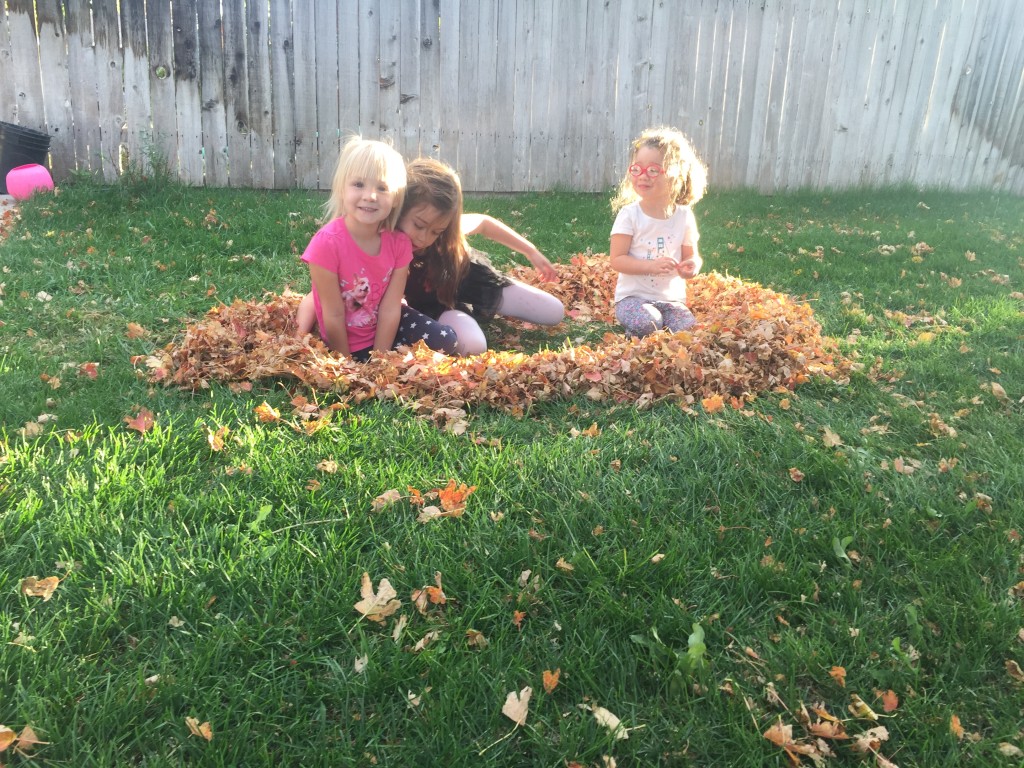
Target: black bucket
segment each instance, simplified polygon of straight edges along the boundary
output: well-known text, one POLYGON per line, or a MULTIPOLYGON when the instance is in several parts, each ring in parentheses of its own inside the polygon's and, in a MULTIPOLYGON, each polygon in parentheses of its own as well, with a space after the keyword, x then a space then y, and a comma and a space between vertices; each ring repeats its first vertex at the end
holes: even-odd
POLYGON ((10 170, 21 165, 32 164, 45 165, 50 143, 50 136, 41 132, 0 121, 0 194, 7 194, 6 177, 10 170))

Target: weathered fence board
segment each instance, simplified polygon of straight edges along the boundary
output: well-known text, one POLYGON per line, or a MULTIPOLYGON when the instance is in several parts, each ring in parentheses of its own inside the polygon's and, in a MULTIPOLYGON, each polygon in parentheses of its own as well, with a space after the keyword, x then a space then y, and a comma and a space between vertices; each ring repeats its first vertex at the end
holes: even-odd
POLYGON ((113 179, 129 165, 147 173, 159 161, 189 184, 327 189, 342 141, 354 134, 389 139, 405 156, 433 155, 457 166, 469 191, 608 190, 623 174, 629 141, 647 126, 671 123, 687 133, 709 166, 712 185, 772 189, 902 183, 962 188, 982 186, 1024 194, 1024 6, 1017 0, 692 0, 324 0, 313 3, 284 0, 6 0, 0 7, 0 119, 50 133, 52 171, 59 180, 77 169, 113 179))

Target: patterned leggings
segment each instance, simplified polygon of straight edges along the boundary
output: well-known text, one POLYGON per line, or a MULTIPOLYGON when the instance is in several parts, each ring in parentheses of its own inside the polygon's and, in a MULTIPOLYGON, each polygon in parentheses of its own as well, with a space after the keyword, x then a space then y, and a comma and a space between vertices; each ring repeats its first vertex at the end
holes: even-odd
POLYGON ((395 345, 411 345, 420 340, 424 341, 428 348, 450 355, 456 354, 458 340, 455 332, 452 327, 441 323, 418 311, 408 306, 403 304, 400 321, 395 340, 395 345))
POLYGON ((634 337, 643 337, 659 330, 665 329, 674 332, 690 329, 696 322, 695 317, 686 305, 681 302, 651 301, 636 297, 626 297, 618 302, 615 306, 616 319, 625 329, 628 334, 634 337))

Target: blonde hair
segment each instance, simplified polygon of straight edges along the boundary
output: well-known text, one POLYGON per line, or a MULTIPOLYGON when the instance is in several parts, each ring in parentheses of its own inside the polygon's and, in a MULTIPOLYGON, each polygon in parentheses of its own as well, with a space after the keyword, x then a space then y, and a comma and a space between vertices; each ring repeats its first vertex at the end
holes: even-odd
POLYGON ((468 247, 461 229, 461 217, 463 210, 463 201, 460 177, 450 166, 431 158, 418 158, 407 165, 408 182, 403 209, 404 213, 422 205, 430 205, 443 215, 450 217, 445 229, 431 245, 418 255, 426 263, 427 275, 439 302, 450 309, 455 306, 457 289, 469 267, 468 247))
POLYGON ((332 183, 331 193, 324 206, 324 222, 328 222, 342 215, 345 186, 351 178, 361 178, 371 185, 383 180, 392 194, 392 210, 382 225, 382 229, 393 230, 397 224, 403 203, 407 180, 404 160, 392 146, 381 141, 365 139, 354 135, 345 144, 339 157, 332 183))
POLYGON ((638 197, 632 186, 632 178, 628 171, 628 165, 632 164, 637 152, 646 146, 663 152, 662 165, 672 185, 672 199, 679 206, 691 206, 703 198, 707 182, 707 170, 688 139, 681 131, 671 127, 661 126, 644 130, 631 144, 627 170, 611 203, 613 211, 617 211, 626 205, 636 201, 638 197))

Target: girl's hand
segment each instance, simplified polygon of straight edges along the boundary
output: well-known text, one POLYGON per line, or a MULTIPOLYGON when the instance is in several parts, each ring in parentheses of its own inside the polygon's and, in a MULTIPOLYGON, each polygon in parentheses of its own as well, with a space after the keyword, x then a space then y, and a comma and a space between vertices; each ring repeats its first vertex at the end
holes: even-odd
POLYGON ((646 261, 649 266, 649 270, 648 274, 653 275, 669 275, 677 271, 678 264, 671 258, 667 256, 646 261))
POLYGON ((685 279, 691 278, 697 275, 700 271, 702 264, 698 258, 691 258, 683 261, 676 265, 676 269, 679 275, 685 279))
POLYGON ((559 280, 558 274, 549 260, 537 249, 533 248, 524 252, 524 255, 530 263, 540 274, 543 280, 549 282, 555 282, 559 280))

